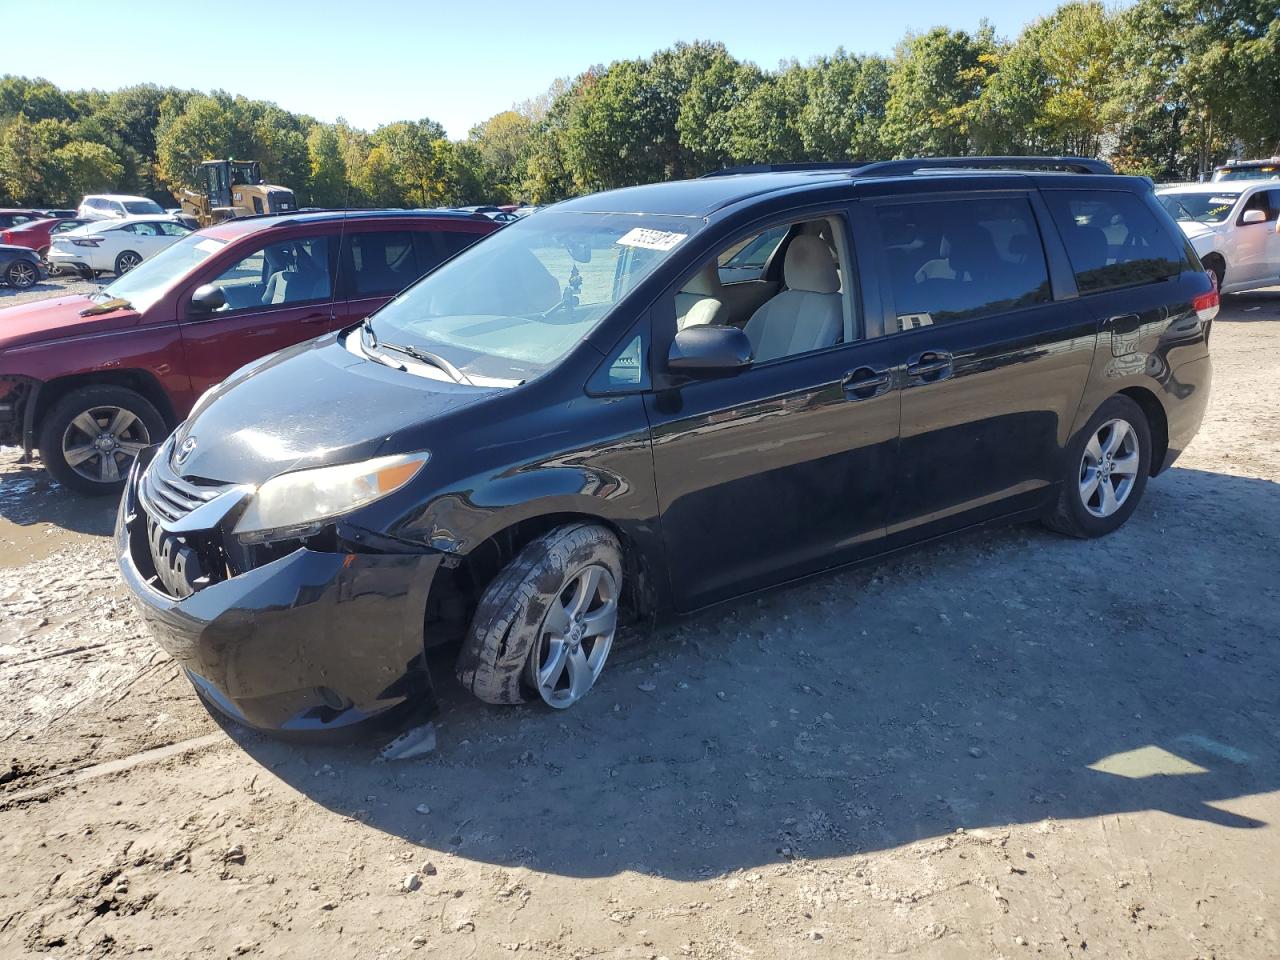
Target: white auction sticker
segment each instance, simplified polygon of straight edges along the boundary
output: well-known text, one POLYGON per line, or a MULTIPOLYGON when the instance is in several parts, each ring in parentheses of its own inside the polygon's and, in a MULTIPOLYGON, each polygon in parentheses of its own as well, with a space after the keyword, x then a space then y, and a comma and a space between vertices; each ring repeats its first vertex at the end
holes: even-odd
POLYGON ((668 232, 642 228, 633 228, 615 242, 620 245, 663 251, 668 251, 688 236, 686 233, 668 232))
POLYGON ((221 249, 225 244, 219 241, 208 239, 202 239, 196 245, 196 249, 209 253, 215 253, 221 249))

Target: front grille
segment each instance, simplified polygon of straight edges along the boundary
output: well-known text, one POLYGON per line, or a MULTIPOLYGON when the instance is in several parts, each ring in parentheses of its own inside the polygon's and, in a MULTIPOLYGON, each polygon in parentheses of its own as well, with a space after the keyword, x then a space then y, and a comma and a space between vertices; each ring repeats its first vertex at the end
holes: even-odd
POLYGON ((200 506, 212 500, 226 489, 226 485, 215 483, 196 483, 179 477, 169 465, 170 446, 166 444, 157 454, 142 477, 138 492, 139 501, 145 510, 156 518, 175 523, 200 506))

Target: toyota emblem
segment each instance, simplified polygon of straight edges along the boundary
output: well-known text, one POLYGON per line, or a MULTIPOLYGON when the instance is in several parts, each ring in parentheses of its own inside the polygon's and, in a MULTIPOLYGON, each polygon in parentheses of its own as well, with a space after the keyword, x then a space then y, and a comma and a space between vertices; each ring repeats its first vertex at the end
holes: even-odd
POLYGON ((175 464, 182 465, 186 461, 197 446, 197 441, 195 436, 188 436, 179 446, 174 458, 175 464))

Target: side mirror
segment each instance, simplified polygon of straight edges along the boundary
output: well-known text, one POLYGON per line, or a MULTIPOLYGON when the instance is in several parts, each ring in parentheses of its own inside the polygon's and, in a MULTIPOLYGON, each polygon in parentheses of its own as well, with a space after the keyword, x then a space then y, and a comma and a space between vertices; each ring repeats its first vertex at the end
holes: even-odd
POLYGON ((213 284, 205 284, 196 289, 191 298, 191 313, 198 315, 204 315, 211 314, 226 306, 226 299, 225 294, 221 287, 213 284))
POLYGON ((1244 212, 1241 219, 1241 224, 1246 224, 1261 223, 1266 221, 1266 215, 1265 211, 1257 209, 1252 209, 1244 212))
POLYGON ((745 333, 737 327, 716 325, 697 325, 687 327, 676 334, 668 354, 667 367, 671 372, 693 375, 711 376, 732 374, 748 368, 752 361, 752 346, 745 333))

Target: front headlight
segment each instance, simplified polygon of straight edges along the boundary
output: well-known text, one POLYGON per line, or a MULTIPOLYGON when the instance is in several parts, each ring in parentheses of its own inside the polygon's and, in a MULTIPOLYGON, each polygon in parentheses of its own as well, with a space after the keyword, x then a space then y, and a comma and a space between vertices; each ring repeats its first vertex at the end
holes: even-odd
POLYGON ((359 463, 317 468, 282 474, 267 481, 257 489, 232 532, 249 541, 265 540, 286 535, 303 535, 320 521, 327 520, 386 496, 410 481, 429 459, 429 452, 375 458, 359 463))

